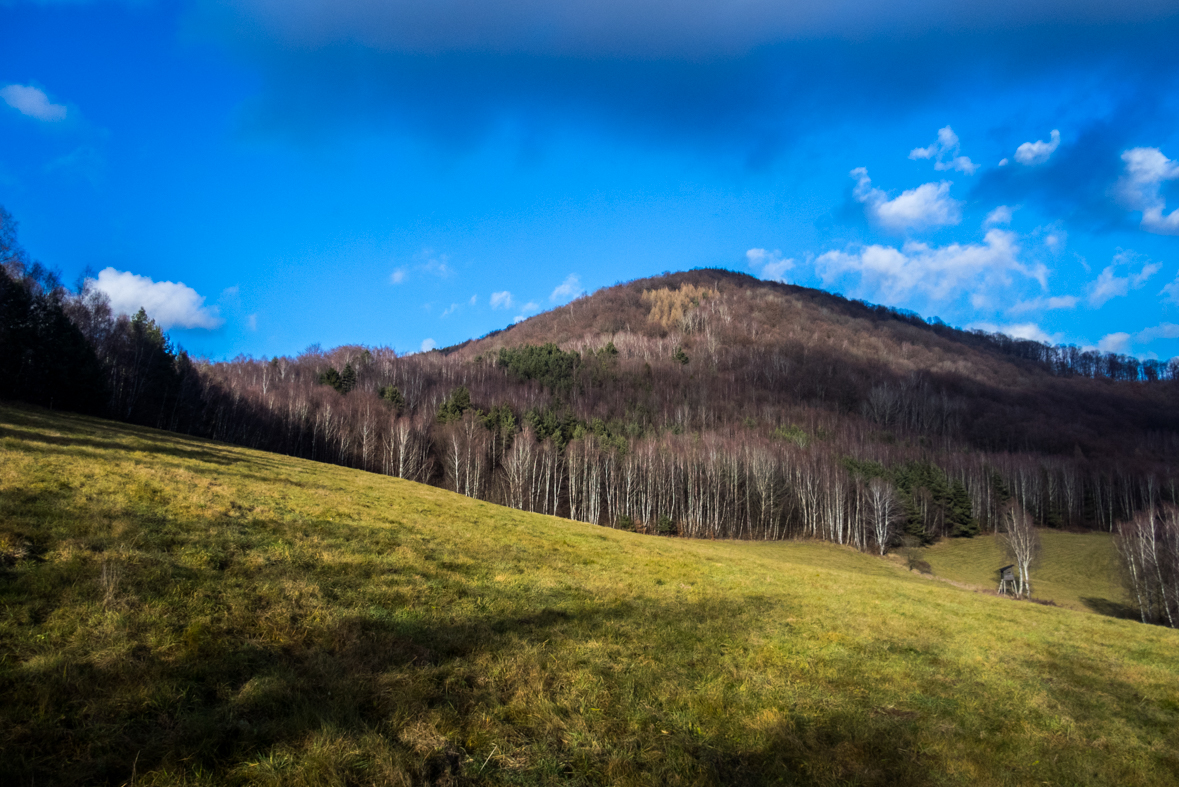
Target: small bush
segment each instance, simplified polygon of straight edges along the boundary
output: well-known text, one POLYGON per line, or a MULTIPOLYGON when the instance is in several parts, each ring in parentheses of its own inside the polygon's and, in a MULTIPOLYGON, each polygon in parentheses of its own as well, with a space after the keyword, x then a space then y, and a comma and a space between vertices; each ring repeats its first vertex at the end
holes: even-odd
POLYGON ((906 565, 909 570, 915 570, 920 573, 930 575, 933 573, 931 565, 921 557, 919 552, 913 548, 906 549, 906 565))

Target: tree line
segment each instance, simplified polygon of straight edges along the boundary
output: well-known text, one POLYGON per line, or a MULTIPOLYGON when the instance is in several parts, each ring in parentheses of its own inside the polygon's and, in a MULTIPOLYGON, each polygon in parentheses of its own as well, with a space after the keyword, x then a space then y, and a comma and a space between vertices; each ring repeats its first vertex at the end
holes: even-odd
POLYGON ((1119 533, 1145 618, 1174 617, 1174 564, 1167 561, 1172 506, 1179 505, 1173 433, 1139 434, 1136 452, 1094 450, 1095 441, 1061 452, 1059 443, 978 441, 971 436, 975 402, 958 386, 930 374, 876 375, 809 348, 720 345, 703 338, 716 314, 719 292, 696 287, 685 298, 649 297, 665 322, 693 320, 693 329, 655 337, 623 333, 601 342, 501 346, 484 352, 399 355, 388 348, 342 347, 326 352, 314 346, 298 356, 212 362, 189 359, 143 311, 130 317, 113 314, 104 295, 87 285, 72 293, 20 249, 8 214, 0 214, 0 395, 427 483, 516 508, 653 534, 744 539, 818 538, 881 554, 898 546, 1004 530, 1013 520, 1042 527, 1087 528, 1119 533), (1128 551, 1152 532, 1151 548, 1128 551))

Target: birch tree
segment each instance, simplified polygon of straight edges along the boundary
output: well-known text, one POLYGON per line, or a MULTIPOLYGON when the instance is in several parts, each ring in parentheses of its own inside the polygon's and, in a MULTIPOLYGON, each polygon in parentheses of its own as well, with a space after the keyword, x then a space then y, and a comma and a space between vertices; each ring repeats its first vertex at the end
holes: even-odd
POLYGON ((1040 538, 1031 515, 1017 502, 1012 500, 1004 508, 1000 522, 1000 537, 1008 555, 1014 562, 1019 572, 1017 594, 1026 598, 1030 596, 1030 570, 1040 551, 1040 538))

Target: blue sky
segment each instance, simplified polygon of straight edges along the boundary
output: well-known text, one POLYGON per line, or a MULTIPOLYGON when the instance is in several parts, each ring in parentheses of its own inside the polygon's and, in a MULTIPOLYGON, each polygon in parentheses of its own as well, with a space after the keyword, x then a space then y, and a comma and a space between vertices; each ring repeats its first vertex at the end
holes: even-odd
POLYGON ((18 219, 25 248, 72 282, 87 275, 126 311, 144 305, 189 352, 216 358, 297 353, 312 343, 390 345, 404 352, 462 341, 617 281, 700 266, 721 266, 939 316, 952 324, 1163 358, 1179 354, 1179 45, 1179 2, 965 2, 783 2, 514 0, 491 4, 462 0, 218 0, 105 2, 0 0, 0 202, 18 219))

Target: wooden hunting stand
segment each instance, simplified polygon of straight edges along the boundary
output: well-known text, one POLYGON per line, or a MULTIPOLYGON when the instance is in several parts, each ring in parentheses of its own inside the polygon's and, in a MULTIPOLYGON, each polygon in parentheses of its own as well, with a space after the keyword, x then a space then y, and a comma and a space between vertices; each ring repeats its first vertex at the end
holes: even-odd
POLYGON ((999 594, 1006 595, 1009 589, 1016 592, 1018 589, 1016 576, 1013 570, 1015 566, 1013 564, 999 568, 999 573, 1000 577, 998 591, 999 594))

